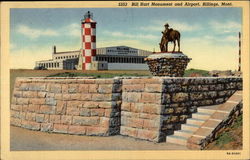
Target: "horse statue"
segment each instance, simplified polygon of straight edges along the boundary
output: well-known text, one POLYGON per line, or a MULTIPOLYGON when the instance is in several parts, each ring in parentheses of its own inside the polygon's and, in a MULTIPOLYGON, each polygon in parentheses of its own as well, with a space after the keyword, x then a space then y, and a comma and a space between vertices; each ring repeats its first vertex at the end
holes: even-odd
POLYGON ((160 44, 159 42, 161 52, 168 52, 168 42, 173 42, 174 44, 173 52, 175 52, 176 42, 177 40, 178 46, 178 52, 180 52, 180 36, 181 36, 179 32, 180 31, 174 30, 171 28, 169 29, 168 27, 170 26, 167 24, 165 24, 165 31, 162 32, 162 36, 160 44))

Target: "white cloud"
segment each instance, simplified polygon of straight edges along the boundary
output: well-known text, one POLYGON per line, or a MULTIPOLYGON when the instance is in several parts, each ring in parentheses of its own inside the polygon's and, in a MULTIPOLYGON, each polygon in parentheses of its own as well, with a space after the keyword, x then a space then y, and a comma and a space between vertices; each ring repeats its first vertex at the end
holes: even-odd
POLYGON ((223 33, 239 32, 241 31, 241 24, 233 21, 221 22, 215 21, 211 21, 209 24, 211 28, 218 32, 223 33))
POLYGON ((163 21, 155 20, 151 22, 152 25, 140 27, 140 29, 147 31, 159 31, 159 32, 163 30, 164 30, 164 25, 167 23, 171 26, 169 27, 180 31, 186 32, 193 31, 201 29, 201 26, 197 24, 191 24, 193 25, 186 23, 174 20, 169 20, 163 21))
POLYGON ((69 36, 71 36, 80 37, 81 31, 80 24, 76 23, 71 23, 73 24, 70 24, 62 28, 60 32, 61 32, 61 35, 65 35, 65 34, 69 36))
POLYGON ((38 29, 32 28, 26 25, 22 25, 22 24, 17 27, 17 32, 26 36, 32 39, 34 39, 38 38, 42 36, 57 36, 59 35, 57 31, 50 29, 38 29))
POLYGON ((109 31, 103 31, 104 34, 115 37, 121 38, 136 39, 145 39, 143 40, 147 39, 151 39, 150 40, 154 39, 158 39, 158 37, 154 35, 148 34, 129 34, 117 31, 111 31, 113 32, 109 31))

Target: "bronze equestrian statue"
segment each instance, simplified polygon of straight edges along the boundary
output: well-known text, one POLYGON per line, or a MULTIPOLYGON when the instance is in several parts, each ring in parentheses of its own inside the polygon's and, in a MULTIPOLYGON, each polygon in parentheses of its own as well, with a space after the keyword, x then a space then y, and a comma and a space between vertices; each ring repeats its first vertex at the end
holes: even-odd
POLYGON ((174 31, 171 27, 170 30, 168 27, 170 26, 167 24, 165 24, 165 30, 161 33, 163 34, 161 40, 160 44, 159 42, 161 52, 168 52, 168 42, 173 42, 174 44, 173 52, 175 52, 176 40, 178 44, 178 52, 180 52, 180 35, 179 31, 175 30, 174 31))

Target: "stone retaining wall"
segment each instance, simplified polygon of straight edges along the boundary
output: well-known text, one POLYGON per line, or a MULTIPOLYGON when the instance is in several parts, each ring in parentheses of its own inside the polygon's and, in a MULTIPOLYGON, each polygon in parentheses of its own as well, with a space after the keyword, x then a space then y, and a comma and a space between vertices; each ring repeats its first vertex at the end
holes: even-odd
POLYGON ((224 103, 236 90, 242 90, 242 78, 207 78, 203 77, 201 78, 153 78, 131 79, 123 79, 123 90, 122 94, 123 100, 121 108, 121 134, 147 140, 158 142, 165 141, 167 135, 173 134, 174 130, 180 129, 181 124, 185 123, 186 119, 190 117, 192 113, 196 112, 197 107, 224 103))
POLYGON ((65 78, 17 78, 16 81, 13 96, 11 107, 11 125, 18 126, 33 130, 39 130, 47 132, 51 132, 86 135, 100 135, 107 136, 119 133, 120 125, 121 86, 121 80, 115 79, 95 79, 77 78, 73 79, 65 78))
POLYGON ((15 84, 11 107, 11 124, 25 128, 50 132, 87 135, 101 135, 105 136, 119 134, 152 141, 159 142, 165 141, 167 135, 172 134, 174 130, 178 129, 182 123, 196 111, 197 107, 202 106, 224 103, 235 91, 242 89, 242 78, 233 77, 223 78, 212 77, 188 78, 155 77, 151 78, 144 77, 142 78, 123 78, 105 79, 71 78, 18 78, 15 84))

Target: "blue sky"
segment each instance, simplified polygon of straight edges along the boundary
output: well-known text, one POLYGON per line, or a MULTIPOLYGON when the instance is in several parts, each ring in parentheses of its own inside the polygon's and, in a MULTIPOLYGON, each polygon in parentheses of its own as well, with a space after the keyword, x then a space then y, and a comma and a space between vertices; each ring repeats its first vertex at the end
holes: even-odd
MULTIPOLYGON (((50 59, 53 44, 57 46, 58 51, 76 50, 80 49, 81 45, 80 34, 81 34, 80 25, 80 21, 85 13, 89 10, 94 13, 94 20, 97 21, 97 47, 103 47, 121 45, 126 45, 132 47, 153 51, 159 51, 159 43, 161 36, 161 32, 164 28, 163 26, 166 22, 169 23, 170 27, 181 31, 181 51, 193 59, 187 67, 190 68, 209 69, 207 70, 219 69, 223 70, 230 69, 234 70, 237 69, 238 43, 238 33, 241 29, 242 13, 241 8, 80 8, 78 9, 62 8, 52 9, 11 9, 10 20, 10 48, 11 68, 33 68, 35 61, 39 60, 50 59)), ((170 44, 170 49, 173 47, 170 44)))

